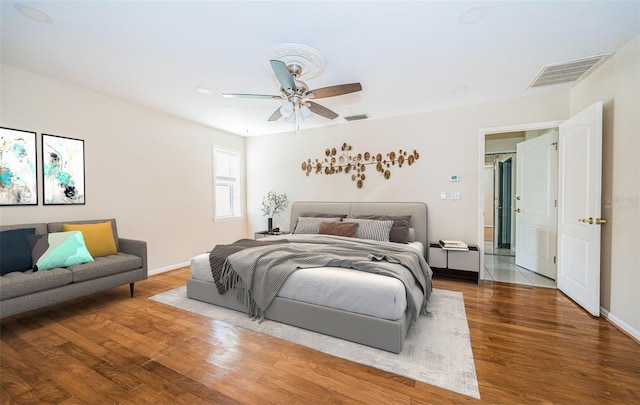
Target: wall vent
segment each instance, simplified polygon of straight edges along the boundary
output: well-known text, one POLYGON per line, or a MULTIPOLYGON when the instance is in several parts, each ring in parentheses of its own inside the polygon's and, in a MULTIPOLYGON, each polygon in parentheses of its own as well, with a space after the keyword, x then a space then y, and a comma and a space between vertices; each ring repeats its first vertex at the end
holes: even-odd
POLYGON ((594 56, 562 62, 544 65, 540 72, 536 76, 529 84, 527 88, 539 87, 563 83, 573 82, 585 77, 612 54, 603 54, 594 56))
POLYGON ((344 115, 344 119, 347 121, 352 121, 368 119, 368 115, 366 114, 357 114, 359 115, 345 116, 344 115))

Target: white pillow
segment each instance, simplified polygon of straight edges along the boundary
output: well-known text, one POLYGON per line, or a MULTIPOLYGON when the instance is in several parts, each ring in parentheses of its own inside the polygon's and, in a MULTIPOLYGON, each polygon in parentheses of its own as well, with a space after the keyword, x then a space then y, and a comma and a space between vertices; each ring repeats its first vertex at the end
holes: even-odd
POLYGON ((340 222, 342 218, 336 217, 337 218, 314 217, 299 217, 296 227, 293 233, 296 234, 318 234, 319 228, 321 222, 340 222))
POLYGON ((389 242, 389 235, 394 221, 384 221, 367 219, 345 218, 342 222, 355 222, 359 224, 354 238, 369 239, 378 241, 389 242))

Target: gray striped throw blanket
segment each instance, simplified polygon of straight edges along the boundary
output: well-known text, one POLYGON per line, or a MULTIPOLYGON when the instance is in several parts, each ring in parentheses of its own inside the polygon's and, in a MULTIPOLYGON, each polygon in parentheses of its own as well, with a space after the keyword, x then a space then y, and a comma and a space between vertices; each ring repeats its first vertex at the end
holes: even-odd
POLYGON ((226 250, 236 251, 228 255, 219 272, 212 270, 216 284, 220 283, 224 290, 234 289, 239 302, 246 306, 249 316, 262 319, 266 310, 290 274, 301 268, 326 267, 341 267, 394 277, 403 282, 407 291, 416 283, 422 290, 424 297, 419 309, 407 292, 408 309, 415 320, 420 313, 426 314, 426 305, 432 290, 431 271, 423 256, 416 250, 406 245, 343 237, 323 235, 287 235, 288 243, 274 244, 255 243, 255 247, 246 247, 238 249, 237 245, 224 245, 226 250))

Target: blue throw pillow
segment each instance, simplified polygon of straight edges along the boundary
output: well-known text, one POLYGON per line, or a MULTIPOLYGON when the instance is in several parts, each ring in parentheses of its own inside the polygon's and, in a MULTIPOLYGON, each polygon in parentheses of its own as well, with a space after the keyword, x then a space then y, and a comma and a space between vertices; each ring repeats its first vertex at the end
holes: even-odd
POLYGON ((67 232, 58 232, 45 235, 28 236, 29 243, 32 247, 32 256, 34 271, 43 270, 49 270, 55 268, 76 265, 94 261, 85 244, 81 231, 69 231, 67 232))
POLYGON ((3 231, 0 232, 0 274, 3 275, 15 271, 24 271, 32 269, 33 266, 30 246, 27 240, 27 235, 35 235, 35 228, 23 228, 3 231))

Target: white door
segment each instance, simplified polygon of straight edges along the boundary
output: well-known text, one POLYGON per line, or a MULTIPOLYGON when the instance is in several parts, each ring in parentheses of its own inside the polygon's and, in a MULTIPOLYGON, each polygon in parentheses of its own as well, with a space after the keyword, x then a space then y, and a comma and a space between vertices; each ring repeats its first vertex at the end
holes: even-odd
POLYGON ((559 189, 558 200, 559 204, 558 221, 558 288, 594 316, 599 316, 600 296, 600 247, 602 144, 602 102, 598 102, 559 125, 559 189))
POLYGON ((517 174, 515 207, 516 215, 516 265, 541 274, 554 280, 556 279, 556 267, 555 260, 557 245, 557 212, 556 201, 557 197, 558 155, 557 151, 558 133, 553 130, 540 136, 517 144, 517 174))

